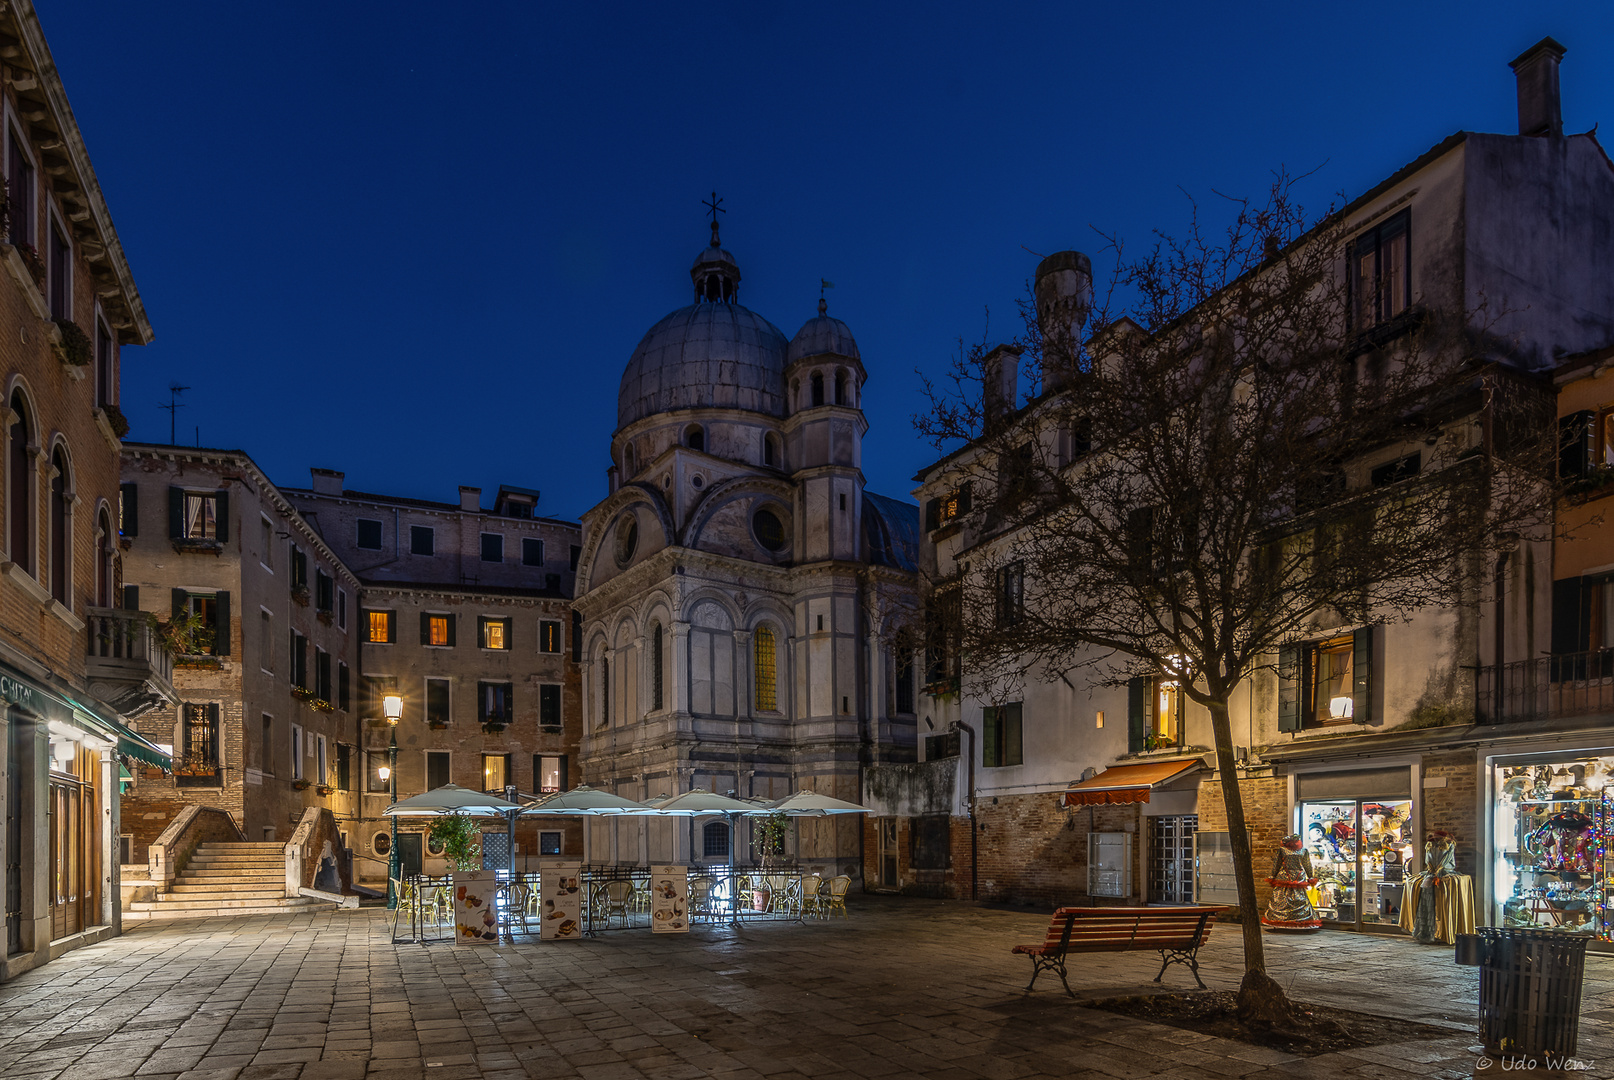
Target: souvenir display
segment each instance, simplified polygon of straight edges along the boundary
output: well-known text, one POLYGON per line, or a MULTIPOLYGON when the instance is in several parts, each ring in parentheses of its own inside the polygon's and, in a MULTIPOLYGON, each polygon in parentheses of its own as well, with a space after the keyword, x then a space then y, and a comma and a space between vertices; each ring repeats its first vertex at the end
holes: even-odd
POLYGON ((689 926, 688 909, 688 867, 681 865, 653 865, 650 869, 650 889, 651 925, 653 932, 660 933, 688 932, 689 926))
POLYGON ((455 942, 459 944, 482 943, 494 943, 499 939, 495 905, 497 884, 496 875, 493 871, 475 871, 466 873, 456 872, 452 877, 452 889, 455 917, 455 942))
POLYGON ((1438 829, 1427 838, 1424 849, 1423 872, 1416 875, 1408 882, 1406 901, 1401 913, 1400 923, 1418 942, 1455 944, 1458 934, 1473 934, 1475 925, 1472 877, 1457 872, 1455 837, 1438 829))
POLYGON ((583 935, 582 915, 581 864, 575 863, 560 864, 544 863, 541 870, 540 937, 544 941, 554 940, 581 939, 583 935))
POLYGON ((1296 833, 1282 839, 1268 883, 1273 891, 1262 920, 1264 927, 1280 930, 1307 931, 1319 929, 1322 923, 1307 894, 1318 882, 1313 870, 1310 856, 1301 837, 1296 833))
POLYGON ((1400 925, 1405 870, 1413 854, 1409 829, 1412 807, 1411 800, 1335 799, 1300 803, 1301 840, 1317 883, 1305 894, 1323 923, 1346 924, 1368 923, 1400 925))
POLYGON ((1614 758, 1603 757, 1544 764, 1499 765, 1496 778, 1497 804, 1493 831, 1497 847, 1493 874, 1500 925, 1522 928, 1553 929, 1613 940, 1607 905, 1607 884, 1611 869, 1609 839, 1614 826, 1614 788, 1610 784, 1614 758))

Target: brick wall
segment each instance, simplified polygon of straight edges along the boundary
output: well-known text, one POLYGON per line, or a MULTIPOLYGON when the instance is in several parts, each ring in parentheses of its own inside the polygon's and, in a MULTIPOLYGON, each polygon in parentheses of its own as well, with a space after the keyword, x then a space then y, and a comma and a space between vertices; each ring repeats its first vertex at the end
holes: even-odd
MULTIPOLYGON (((1424 787, 1421 792, 1425 833, 1441 829, 1450 833, 1456 838, 1457 865, 1460 872, 1471 875, 1476 872, 1479 825, 1477 818, 1477 789, 1479 774, 1474 755, 1470 752, 1444 755, 1431 754, 1424 757, 1422 766, 1425 783, 1432 779, 1445 781, 1445 787, 1424 787)), ((1422 855, 1422 843, 1417 843, 1418 857, 1422 855)))
MULTIPOLYGON (((1265 880, 1274 861, 1282 839, 1292 829, 1288 801, 1288 786, 1286 777, 1255 774, 1240 778, 1239 787, 1246 823, 1250 833, 1258 910, 1264 910, 1272 892, 1265 880)), ((1227 814, 1220 777, 1203 781, 1200 786, 1198 804, 1198 829, 1203 832, 1227 832, 1227 814)))

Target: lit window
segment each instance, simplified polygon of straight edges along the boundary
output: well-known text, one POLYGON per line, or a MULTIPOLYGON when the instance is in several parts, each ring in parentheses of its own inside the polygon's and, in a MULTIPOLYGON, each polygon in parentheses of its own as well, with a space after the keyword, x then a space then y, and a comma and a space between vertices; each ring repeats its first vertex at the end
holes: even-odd
POLYGON ((1410 303, 1409 243, 1408 214, 1402 213, 1356 238, 1350 248, 1352 315, 1356 330, 1367 329, 1400 315, 1410 303))
POLYGON ((565 767, 565 758, 558 756, 540 756, 537 760, 537 784, 539 793, 550 793, 562 790, 565 767))
POLYGON ((755 677, 755 692, 756 708, 760 711, 776 711, 777 705, 776 641, 772 629, 764 625, 757 628, 754 639, 755 677))
POLYGON ((387 611, 369 611, 367 615, 367 641, 371 643, 390 643, 394 640, 392 634, 393 624, 393 612, 387 611))
POLYGON ((184 497, 184 539, 218 539, 217 508, 217 499, 215 494, 186 493, 184 497))
POLYGON ((484 762, 484 791, 499 792, 505 788, 508 782, 509 768, 509 755, 497 754, 484 754, 483 758, 484 762))
POLYGON ((433 646, 447 646, 451 644, 449 633, 450 617, 446 615, 429 615, 427 620, 428 638, 426 644, 433 646))
POLYGON ((1321 643, 1311 650, 1313 673, 1312 722, 1320 724, 1347 722, 1353 720, 1354 682, 1354 644, 1352 636, 1345 636, 1321 643))
POLYGON ((539 621, 539 652, 549 654, 557 654, 561 652, 561 623, 557 621, 539 621))

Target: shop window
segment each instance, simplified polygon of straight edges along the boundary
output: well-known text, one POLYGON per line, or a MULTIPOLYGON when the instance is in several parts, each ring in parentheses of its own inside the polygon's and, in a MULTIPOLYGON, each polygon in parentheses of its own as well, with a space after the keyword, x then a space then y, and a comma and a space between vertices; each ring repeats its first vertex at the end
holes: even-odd
POLYGON ((541 727, 558 731, 562 726, 561 703, 561 686, 557 684, 539 684, 539 722, 541 727))
POLYGON ((1305 793, 1315 779, 1322 786, 1349 787, 1348 774, 1297 777, 1299 826, 1317 878, 1315 909, 1319 918, 1337 924, 1395 924, 1399 923, 1407 868, 1415 854, 1411 826, 1412 802, 1403 796, 1306 798, 1305 793))
POLYGON ((1161 677, 1137 677, 1128 681, 1128 752, 1133 753, 1183 745, 1184 737, 1184 705, 1186 697, 1178 681, 1161 677))
POLYGON ((558 654, 562 651, 561 632, 561 622, 542 619, 539 623, 539 652, 546 654, 558 654))
POLYGON ((1350 297, 1353 329, 1363 331, 1394 318, 1404 312, 1410 304, 1410 245, 1409 214, 1403 212, 1356 237, 1348 247, 1350 297))
POLYGON ((534 755, 534 772, 537 789, 540 794, 567 790, 567 761, 566 756, 534 755))
POLYGON ((1614 756, 1557 756, 1497 765, 1492 776, 1497 794, 1491 833, 1494 838, 1491 910, 1491 925, 1572 933, 1606 940, 1614 936, 1614 921, 1604 906, 1614 862, 1605 858, 1608 823, 1614 819, 1614 756))
POLYGON ((917 870, 941 870, 951 867, 950 848, 950 816, 946 814, 927 814, 914 817, 911 822, 910 835, 911 846, 910 865, 917 870))
POLYGON ((988 706, 983 709, 982 737, 983 767, 1003 767, 1023 765, 1022 715, 1023 703, 1016 702, 1000 706, 988 706))
POLYGON ((777 711, 776 637, 773 629, 765 624, 756 628, 753 642, 754 654, 755 704, 758 711, 777 711))
POLYGON ((703 829, 703 855, 707 858, 727 858, 730 848, 729 826, 724 822, 714 821, 706 824, 703 829))
POLYGON ((1282 647, 1279 654, 1279 695, 1278 726, 1280 731, 1372 722, 1371 680, 1372 660, 1372 627, 1362 627, 1350 633, 1322 641, 1282 647))

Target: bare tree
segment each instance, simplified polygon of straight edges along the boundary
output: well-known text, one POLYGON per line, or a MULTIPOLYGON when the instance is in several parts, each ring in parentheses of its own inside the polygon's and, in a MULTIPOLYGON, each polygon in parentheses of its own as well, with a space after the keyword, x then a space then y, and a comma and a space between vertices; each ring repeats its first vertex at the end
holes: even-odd
POLYGON ((1084 338, 1083 259, 1071 252, 1046 261, 1025 335, 1011 347, 961 349, 946 377, 926 383, 930 406, 915 424, 946 456, 935 474, 966 495, 968 568, 930 584, 953 617, 968 689, 983 700, 1003 697, 1027 679, 1053 679, 1086 665, 1095 684, 1143 674, 1172 679, 1210 715, 1235 864, 1246 966, 1239 1011, 1248 1020, 1280 1023, 1290 1015, 1285 995, 1266 973, 1253 870, 1229 721, 1229 695, 1282 647, 1325 625, 1402 620, 1424 606, 1478 603, 1488 554, 1537 536, 1548 522, 1552 399, 1506 366, 1506 345, 1485 333, 1483 313, 1421 307, 1390 272, 1351 281, 1345 220, 1333 213, 1311 221, 1293 198, 1293 178, 1281 174, 1262 201, 1233 201, 1230 225, 1212 234, 1196 218, 1183 237, 1162 236, 1139 258, 1112 244, 1117 268, 1084 338), (1009 373, 1018 370, 1030 391, 1016 399, 1009 373))

